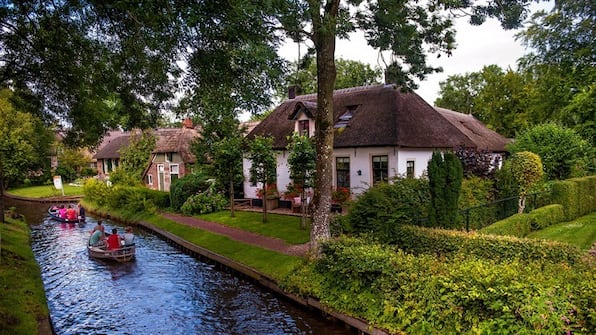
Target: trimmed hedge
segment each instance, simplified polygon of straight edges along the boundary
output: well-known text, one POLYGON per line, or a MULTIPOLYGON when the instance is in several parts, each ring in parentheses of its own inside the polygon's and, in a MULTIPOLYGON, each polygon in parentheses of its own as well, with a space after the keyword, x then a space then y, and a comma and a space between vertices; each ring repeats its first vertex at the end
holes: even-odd
POLYGON ((500 235, 506 235, 518 237, 525 237, 530 233, 531 229, 531 223, 532 219, 529 214, 523 213, 519 214, 519 213, 511 216, 502 220, 498 221, 491 225, 486 227, 479 230, 479 232, 487 234, 500 235))
POLYGON ((535 209, 529 213, 531 228, 533 230, 538 230, 543 229, 549 226, 565 221, 564 207, 559 204, 554 204, 535 209))
POLYGON ((373 325, 398 334, 590 334, 596 325, 594 301, 596 283, 591 268, 581 263, 574 266, 544 262, 521 262, 517 260, 498 262, 488 259, 475 259, 462 254, 451 257, 438 257, 430 255, 414 255, 362 239, 344 238, 322 245, 320 258, 297 269, 282 282, 284 288, 302 296, 314 297, 330 308, 368 321, 373 325))
POLYGON ((458 254, 468 255, 496 261, 507 261, 511 260, 528 261, 543 261, 555 263, 564 262, 575 264, 580 258, 582 254, 577 247, 567 244, 558 242, 528 239, 521 239, 516 237, 506 236, 489 235, 448 230, 436 229, 405 225, 398 228, 393 243, 405 251, 417 254, 431 254, 443 256, 458 254))
POLYGON ((591 176, 587 177, 570 179, 553 183, 552 190, 552 202, 563 205, 565 214, 565 220, 570 221, 590 213, 596 210, 596 176, 591 176))

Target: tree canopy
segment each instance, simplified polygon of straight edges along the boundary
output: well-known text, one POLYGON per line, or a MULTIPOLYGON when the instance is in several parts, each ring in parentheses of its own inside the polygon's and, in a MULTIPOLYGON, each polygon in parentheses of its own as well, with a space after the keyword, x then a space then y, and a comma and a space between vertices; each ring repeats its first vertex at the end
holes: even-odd
POLYGON ((141 3, 121 1, 113 2, 76 0, 47 2, 31 0, 5 2, 0 12, 2 61, 0 76, 3 85, 16 87, 38 98, 46 115, 62 117, 71 123, 69 140, 79 143, 94 143, 109 128, 119 124, 128 129, 155 124, 182 84, 185 97, 179 112, 208 117, 215 123, 222 114, 224 120, 241 109, 251 111, 264 109, 271 94, 272 83, 283 67, 275 51, 283 37, 310 42, 317 63, 317 84, 318 110, 315 121, 316 125, 317 171, 311 239, 313 248, 330 236, 329 229, 332 182, 333 118, 333 92, 336 82, 335 41, 357 30, 363 31, 370 46, 387 54, 385 71, 389 79, 406 89, 416 88, 415 81, 441 69, 427 65, 427 53, 449 55, 455 46, 452 17, 466 13, 472 24, 481 24, 488 17, 498 18, 506 29, 518 27, 527 16, 530 0, 446 1, 339 1, 228 1, 224 7, 220 1, 209 0, 193 3, 171 0, 148 0, 141 3))
POLYGON ((504 71, 494 65, 484 67, 481 71, 452 76, 440 84, 440 96, 434 103, 439 106, 463 112, 470 112, 493 129, 511 138, 515 133, 544 122, 555 122, 574 129, 594 146, 596 142, 595 123, 596 99, 593 99, 593 88, 596 77, 596 41, 594 37, 596 33, 596 18, 593 14, 596 10, 594 2, 581 2, 569 0, 557 1, 551 11, 540 10, 534 14, 526 27, 515 37, 531 49, 529 53, 518 60, 518 69, 504 71))

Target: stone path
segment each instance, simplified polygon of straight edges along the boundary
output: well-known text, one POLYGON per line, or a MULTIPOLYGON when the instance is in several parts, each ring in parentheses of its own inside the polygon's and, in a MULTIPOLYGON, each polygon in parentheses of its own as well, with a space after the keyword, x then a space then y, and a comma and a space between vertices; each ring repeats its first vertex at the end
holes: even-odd
POLYGON ((306 256, 309 249, 309 244, 294 245, 288 244, 281 239, 269 237, 217 223, 202 220, 197 218, 164 212, 160 214, 163 217, 177 222, 183 224, 201 229, 214 233, 225 236, 237 241, 267 249, 293 256, 306 256))

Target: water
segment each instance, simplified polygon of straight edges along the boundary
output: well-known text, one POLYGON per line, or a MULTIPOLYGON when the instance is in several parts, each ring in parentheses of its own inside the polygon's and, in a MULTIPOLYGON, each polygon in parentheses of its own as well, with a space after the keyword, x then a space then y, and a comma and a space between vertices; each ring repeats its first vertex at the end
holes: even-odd
MULTIPOLYGON (((136 259, 128 263, 111 263, 89 258, 85 248, 89 233, 96 221, 90 216, 83 226, 57 223, 41 215, 37 224, 32 224, 32 248, 41 270, 52 321, 57 334, 319 334, 328 335, 351 334, 343 325, 326 320, 318 314, 307 311, 242 278, 235 276, 180 252, 151 233, 136 229, 136 259)), ((30 205, 26 214, 30 224, 40 210, 33 210, 30 205)), ((106 232, 115 226, 121 233, 124 229, 115 222, 106 221, 106 232)))

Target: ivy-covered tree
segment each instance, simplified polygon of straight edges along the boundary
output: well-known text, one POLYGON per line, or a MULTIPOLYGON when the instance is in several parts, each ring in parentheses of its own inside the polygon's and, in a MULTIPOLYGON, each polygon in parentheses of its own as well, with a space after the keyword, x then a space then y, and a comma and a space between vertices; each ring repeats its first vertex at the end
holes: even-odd
POLYGON ((507 146, 508 150, 513 153, 527 151, 537 154, 540 158, 547 178, 550 180, 562 180, 570 177, 583 175, 594 169, 593 163, 594 152, 594 148, 573 130, 553 123, 547 123, 538 125, 528 129, 517 136, 515 141, 511 143, 507 146))
POLYGON ((519 198, 518 203, 518 213, 523 213, 525 208, 526 198, 531 188, 541 180, 544 174, 543 167, 540 157, 536 154, 528 151, 523 151, 517 152, 511 157, 511 169, 513 177, 518 187, 518 194, 519 198))
POLYGON ((249 147, 248 158, 251 162, 250 173, 250 181, 253 183, 259 183, 262 185, 263 203, 263 223, 268 222, 267 205, 267 190, 269 189, 269 185, 276 181, 276 157, 272 147, 273 139, 269 137, 261 137, 257 136, 254 140, 250 142, 249 147))
POLYGON ((428 171, 430 195, 429 224, 434 227, 453 228, 457 228, 458 222, 458 202, 463 176, 463 168, 458 158, 451 152, 446 152, 442 153, 437 151, 433 153, 428 165, 428 171))
POLYGON ((301 187, 300 197, 301 201, 300 211, 301 215, 301 228, 306 229, 306 211, 307 207, 306 194, 306 190, 314 186, 314 177, 316 165, 315 163, 316 153, 313 143, 309 137, 295 133, 292 137, 292 139, 287 148, 289 153, 288 160, 288 164, 290 168, 290 177, 294 183, 300 185, 301 187))

